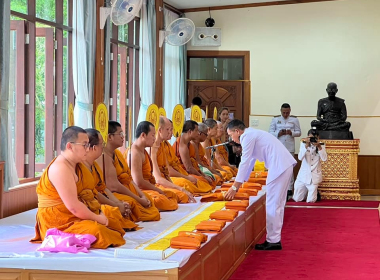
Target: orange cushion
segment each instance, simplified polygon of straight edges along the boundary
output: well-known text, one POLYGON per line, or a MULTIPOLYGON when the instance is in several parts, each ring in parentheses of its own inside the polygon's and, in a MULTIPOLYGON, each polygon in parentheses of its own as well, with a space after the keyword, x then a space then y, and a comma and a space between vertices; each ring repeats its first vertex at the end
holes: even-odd
POLYGON ((210 219, 220 220, 225 221, 233 221, 237 216, 239 211, 231 209, 226 209, 228 210, 220 210, 215 212, 210 215, 210 219))
POLYGON ((170 243, 171 248, 178 249, 199 249, 201 245, 201 241, 199 239, 190 237, 182 236, 179 236, 171 238, 170 243))

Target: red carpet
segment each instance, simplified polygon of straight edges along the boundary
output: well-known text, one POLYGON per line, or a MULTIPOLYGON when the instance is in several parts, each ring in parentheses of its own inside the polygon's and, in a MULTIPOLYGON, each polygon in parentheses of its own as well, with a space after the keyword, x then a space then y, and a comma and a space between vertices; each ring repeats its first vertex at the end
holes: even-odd
MULTIPOLYGON (((285 208, 285 221, 282 233, 283 251, 257 251, 253 249, 229 280, 252 279, 317 279, 330 280, 343 279, 347 280, 356 279, 376 280, 380 279, 380 235, 379 214, 378 210, 355 209, 311 208, 285 208)), ((266 240, 263 238, 260 243, 266 240)))
POLYGON ((314 203, 298 202, 291 200, 286 203, 287 206, 319 206, 340 207, 352 207, 373 208, 378 208, 380 202, 378 201, 350 201, 330 200, 322 200, 314 203))

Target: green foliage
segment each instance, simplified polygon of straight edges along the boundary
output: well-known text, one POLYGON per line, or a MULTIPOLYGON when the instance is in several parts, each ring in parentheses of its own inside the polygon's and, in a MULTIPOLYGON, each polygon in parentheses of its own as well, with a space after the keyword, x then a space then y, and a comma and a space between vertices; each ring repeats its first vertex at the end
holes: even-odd
POLYGON ((11 0, 11 10, 14 11, 19 12, 25 14, 27 14, 27 0, 11 0))

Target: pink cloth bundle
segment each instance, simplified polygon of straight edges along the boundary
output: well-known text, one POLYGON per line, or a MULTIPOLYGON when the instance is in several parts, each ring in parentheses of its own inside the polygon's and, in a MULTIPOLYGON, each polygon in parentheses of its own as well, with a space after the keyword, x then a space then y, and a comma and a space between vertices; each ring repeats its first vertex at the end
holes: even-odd
POLYGON ((46 232, 46 236, 42 244, 37 250, 38 251, 61 252, 75 253, 82 252, 87 253, 92 243, 96 241, 96 237, 90 234, 75 234, 63 232, 55 228, 51 228, 46 232))

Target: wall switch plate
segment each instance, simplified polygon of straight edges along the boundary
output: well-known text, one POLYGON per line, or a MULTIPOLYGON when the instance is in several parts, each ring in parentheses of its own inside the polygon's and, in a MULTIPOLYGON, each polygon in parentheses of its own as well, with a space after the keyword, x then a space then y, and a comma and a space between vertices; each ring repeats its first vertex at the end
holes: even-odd
POLYGON ((259 120, 257 119, 251 119, 250 122, 250 126, 253 127, 258 127, 259 125, 259 120))

